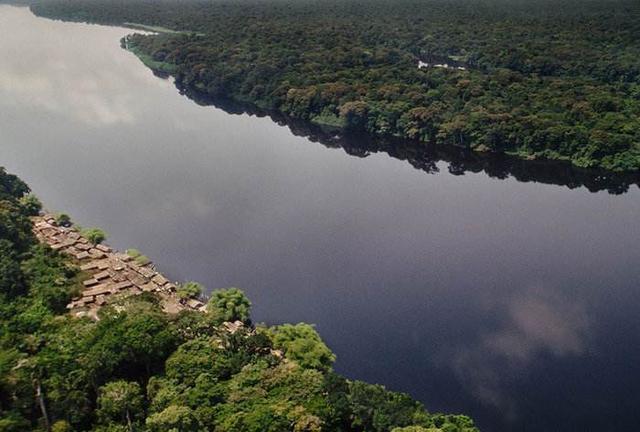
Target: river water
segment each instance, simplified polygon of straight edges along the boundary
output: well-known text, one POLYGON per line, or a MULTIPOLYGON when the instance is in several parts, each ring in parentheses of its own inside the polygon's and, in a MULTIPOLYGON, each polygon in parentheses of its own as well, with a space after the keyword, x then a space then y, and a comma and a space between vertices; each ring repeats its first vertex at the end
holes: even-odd
POLYGON ((350 378, 382 383, 393 390, 408 392, 432 409, 473 415, 484 431, 632 431, 640 424, 640 228, 640 189, 635 185, 615 185, 615 180, 562 168, 542 168, 520 163, 465 162, 461 157, 379 153, 355 142, 321 144, 269 119, 198 104, 178 92, 171 81, 157 77, 118 44, 126 29, 51 21, 34 17, 27 9, 0 5, 0 163, 27 181, 50 209, 67 211, 81 225, 102 227, 110 234, 109 243, 118 248, 136 247, 152 258, 163 272, 178 281, 197 280, 210 289, 237 285, 252 299, 254 320, 269 323, 311 321, 337 355, 336 369, 350 378))

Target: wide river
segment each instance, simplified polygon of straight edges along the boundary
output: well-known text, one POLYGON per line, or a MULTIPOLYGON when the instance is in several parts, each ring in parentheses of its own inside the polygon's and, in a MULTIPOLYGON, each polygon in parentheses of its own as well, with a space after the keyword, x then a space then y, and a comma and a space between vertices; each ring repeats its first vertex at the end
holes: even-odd
POLYGON ((81 225, 102 227, 110 234, 109 243, 118 248, 136 247, 153 259, 161 270, 177 281, 197 280, 210 289, 237 285, 252 299, 254 320, 270 323, 311 321, 337 355, 336 369, 348 377, 381 383, 392 389, 410 393, 433 411, 465 412, 475 418, 484 431, 633 431, 640 422, 640 189, 632 184, 625 193, 592 192, 562 177, 555 184, 545 172, 518 175, 493 175, 456 169, 457 161, 435 161, 427 171, 382 152, 360 158, 294 134, 266 117, 230 114, 215 107, 198 105, 178 92, 171 80, 156 77, 136 57, 118 46, 127 29, 51 21, 33 16, 28 9, 0 5, 0 164, 25 179, 50 209, 68 212, 81 225))

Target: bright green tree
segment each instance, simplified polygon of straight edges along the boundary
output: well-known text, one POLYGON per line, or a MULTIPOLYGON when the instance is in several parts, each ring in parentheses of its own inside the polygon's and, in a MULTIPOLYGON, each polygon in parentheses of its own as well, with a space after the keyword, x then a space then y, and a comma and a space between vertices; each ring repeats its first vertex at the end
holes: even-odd
POLYGON ((335 356, 322 340, 313 326, 305 323, 301 323, 294 325, 288 324, 281 325, 270 329, 269 333, 275 348, 283 350, 288 358, 297 362, 304 368, 312 368, 322 370, 329 370, 335 360, 335 356))
POLYGON ((179 285, 176 291, 179 298, 183 299, 198 298, 202 293, 204 289, 203 285, 197 282, 190 281, 179 285))
POLYGON ((146 420, 146 425, 149 432, 185 432, 200 431, 199 423, 191 409, 187 406, 175 405, 171 405, 159 413, 150 415, 146 420))
POLYGON ((250 311, 251 303, 242 291, 237 288, 230 288, 226 289, 219 289, 213 291, 207 306, 207 310, 212 316, 216 320, 220 322, 231 321, 236 321, 249 322, 250 318, 250 311))
POLYGON ((99 244, 106 240, 107 236, 106 232, 99 228, 88 228, 81 231, 81 235, 86 238, 90 242, 95 245, 99 244))

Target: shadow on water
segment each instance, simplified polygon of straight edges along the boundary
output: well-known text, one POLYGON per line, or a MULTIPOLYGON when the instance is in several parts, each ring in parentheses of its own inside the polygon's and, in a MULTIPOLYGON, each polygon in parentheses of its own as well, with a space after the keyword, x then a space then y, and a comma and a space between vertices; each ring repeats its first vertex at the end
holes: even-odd
MULTIPOLYGON (((500 179, 513 178, 521 182, 532 182, 562 186, 572 189, 583 187, 593 193, 603 191, 616 195, 624 194, 634 185, 640 187, 640 173, 614 173, 609 171, 576 167, 567 162, 538 160, 526 160, 506 155, 474 152, 466 149, 449 146, 436 146, 405 139, 372 137, 364 134, 345 134, 313 124, 307 121, 292 118, 277 112, 260 109, 250 104, 241 103, 223 98, 216 98, 193 89, 176 84, 180 93, 202 106, 213 106, 231 114, 247 114, 259 117, 268 117, 281 126, 287 126, 294 135, 304 137, 315 143, 319 143, 329 148, 341 148, 349 155, 363 158, 375 153, 385 153, 394 158, 408 162, 415 168, 430 174, 440 173, 441 169, 438 164, 445 161, 448 165, 446 170, 453 175, 463 175, 468 172, 475 173, 483 172, 491 178, 500 179)), ((169 78, 165 73, 155 72, 156 76, 163 78, 169 78)))

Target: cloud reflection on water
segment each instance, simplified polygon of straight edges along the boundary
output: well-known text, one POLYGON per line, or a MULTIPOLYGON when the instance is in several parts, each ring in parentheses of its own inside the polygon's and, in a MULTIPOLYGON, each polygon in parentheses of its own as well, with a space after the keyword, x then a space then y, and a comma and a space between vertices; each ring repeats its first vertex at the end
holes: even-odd
MULTIPOLYGON (((18 104, 47 112, 52 115, 71 119, 93 127, 135 124, 143 106, 129 90, 131 83, 110 72, 115 67, 122 66, 123 62, 137 62, 134 56, 121 56, 118 39, 131 31, 126 29, 111 28, 105 29, 113 34, 114 49, 106 51, 82 68, 69 67, 88 60, 79 56, 77 45, 64 38, 66 32, 72 38, 75 27, 88 25, 82 24, 72 24, 62 27, 57 22, 43 19, 35 21, 34 27, 25 32, 3 34, 5 41, 3 55, 12 60, 0 63, 0 92, 4 98, 2 105, 18 104), (25 50, 24 46, 39 46, 40 50, 25 50), (46 56, 32 57, 46 51, 46 56)), ((171 85, 156 79, 144 68, 137 68, 137 75, 129 77, 135 81, 152 81, 160 85, 171 85)), ((11 14, 0 15, 0 28, 10 28, 11 14)), ((94 41, 90 39, 102 37, 101 32, 87 33, 86 45, 91 46, 94 41)), ((27 8, 21 8, 20 14, 31 14, 27 8)))
POLYGON ((503 412, 507 419, 515 419, 518 414, 518 406, 514 398, 518 395, 510 394, 509 388, 527 376, 529 369, 535 367, 535 361, 546 355, 550 355, 559 358, 584 355, 587 349, 587 334, 589 323, 586 306, 581 301, 558 294, 549 289, 534 288, 511 298, 506 303, 498 305, 496 313, 501 324, 495 329, 484 332, 475 345, 457 347, 453 356, 452 361, 454 372, 458 378, 473 395, 484 404, 493 406, 503 412))

